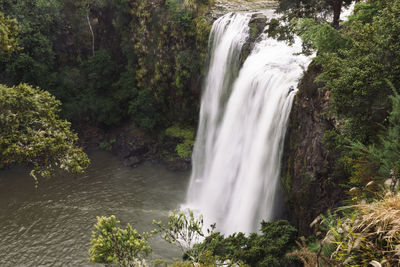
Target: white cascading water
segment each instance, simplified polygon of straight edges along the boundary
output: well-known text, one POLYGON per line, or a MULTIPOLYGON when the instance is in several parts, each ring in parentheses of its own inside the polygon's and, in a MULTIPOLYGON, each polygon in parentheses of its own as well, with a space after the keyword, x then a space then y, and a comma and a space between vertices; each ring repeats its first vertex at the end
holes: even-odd
POLYGON ((301 44, 298 40, 292 47, 263 35, 260 37, 242 67, 240 69, 240 55, 242 47, 249 35, 249 23, 252 13, 230 13, 218 19, 213 26, 209 44, 211 56, 208 74, 206 79, 201 103, 200 120, 192 159, 193 167, 188 193, 186 206, 204 215, 206 225, 216 223, 217 230, 225 234, 236 232, 250 233, 258 231, 260 220, 272 220, 277 189, 279 185, 280 165, 283 147, 283 142, 289 116, 298 81, 310 61, 307 57, 295 54, 301 51, 301 44))

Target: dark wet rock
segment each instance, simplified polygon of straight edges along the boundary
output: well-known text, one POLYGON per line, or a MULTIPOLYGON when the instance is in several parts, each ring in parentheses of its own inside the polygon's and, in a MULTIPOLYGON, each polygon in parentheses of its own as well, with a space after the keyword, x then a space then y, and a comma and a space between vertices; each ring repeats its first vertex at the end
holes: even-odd
POLYGON ((334 128, 334 119, 329 117, 327 112, 329 107, 329 91, 321 90, 323 84, 314 82, 315 77, 321 72, 320 67, 312 63, 308 69, 300 83, 298 92, 295 99, 290 117, 288 130, 286 135, 284 152, 282 166, 282 185, 286 201, 289 211, 289 216, 292 223, 298 227, 300 234, 306 235, 311 232, 309 225, 315 218, 328 209, 335 207, 342 197, 342 191, 339 185, 341 181, 336 181, 332 174, 334 166, 335 157, 329 149, 324 146, 323 141, 324 132, 334 128))
POLYGON ((249 38, 246 41, 242 48, 241 55, 241 63, 243 64, 253 49, 258 37, 262 34, 266 25, 267 19, 267 18, 264 14, 260 13, 257 13, 252 15, 252 17, 249 22, 250 32, 249 38))
POLYGON ((135 156, 130 156, 132 157, 127 158, 122 161, 124 166, 135 167, 137 167, 139 164, 143 162, 143 158, 142 158, 135 156))
POLYGON ((175 171, 189 171, 191 167, 191 165, 190 160, 178 159, 166 163, 168 168, 169 169, 175 171))

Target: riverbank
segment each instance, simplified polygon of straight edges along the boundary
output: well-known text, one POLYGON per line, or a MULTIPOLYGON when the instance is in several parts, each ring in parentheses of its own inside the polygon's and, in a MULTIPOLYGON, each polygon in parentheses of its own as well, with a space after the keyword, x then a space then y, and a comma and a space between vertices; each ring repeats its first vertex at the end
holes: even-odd
POLYGON ((121 161, 124 166, 132 167, 136 167, 145 162, 165 165, 169 170, 178 171, 187 171, 191 169, 191 158, 182 158, 177 155, 176 148, 178 144, 184 142, 183 138, 169 136, 165 134, 157 133, 149 133, 142 130, 129 124, 106 131, 98 127, 82 124, 75 124, 74 127, 79 136, 81 145, 85 150, 98 149, 109 151, 116 156, 121 161))

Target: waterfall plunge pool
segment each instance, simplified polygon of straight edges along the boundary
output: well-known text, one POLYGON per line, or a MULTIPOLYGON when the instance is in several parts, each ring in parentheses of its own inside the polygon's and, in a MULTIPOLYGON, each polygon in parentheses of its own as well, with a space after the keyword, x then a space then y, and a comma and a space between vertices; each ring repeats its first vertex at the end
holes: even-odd
MULTIPOLYGON (((88 153, 93 162, 85 174, 71 177, 65 173, 52 178, 40 180, 38 189, 35 189, 33 179, 28 175, 29 171, 21 168, 14 168, 10 170, 0 171, 0 266, 93 266, 88 262, 91 232, 97 216, 107 216, 114 215, 120 220, 123 227, 129 223, 140 232, 153 230, 152 220, 166 220, 170 210, 177 209, 184 199, 189 173, 173 172, 167 170, 164 166, 149 164, 145 164, 134 169, 125 166, 109 153, 100 151, 93 151, 88 153)), ((168 259, 179 258, 181 254, 178 250, 159 238, 152 238, 153 259, 161 258, 168 259)))

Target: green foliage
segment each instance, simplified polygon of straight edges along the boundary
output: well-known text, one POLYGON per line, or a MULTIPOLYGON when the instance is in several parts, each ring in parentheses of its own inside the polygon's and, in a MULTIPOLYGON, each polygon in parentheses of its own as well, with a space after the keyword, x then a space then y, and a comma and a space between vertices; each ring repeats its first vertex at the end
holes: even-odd
MULTIPOLYGON (((185 211, 173 211, 169 216, 167 226, 161 222, 153 221, 156 228, 152 233, 161 235, 164 240, 180 248, 183 254, 184 262, 176 261, 169 265, 163 260, 154 261, 154 266, 196 266, 209 267, 222 265, 227 266, 287 266, 295 262, 293 258, 284 256, 293 248, 297 232, 287 221, 279 221, 270 223, 262 222, 261 227, 261 234, 253 233, 247 237, 242 233, 234 234, 226 238, 219 233, 213 233, 216 225, 213 225, 204 232, 202 216, 196 218, 192 210, 185 211)), ((90 261, 101 263, 117 263, 123 266, 134 266, 152 250, 147 243, 148 234, 139 235, 128 223, 127 229, 122 229, 117 226, 118 222, 115 216, 99 218, 92 236, 90 252, 91 256, 90 261)))
POLYGON ((84 109, 80 112, 87 112, 90 116, 92 121, 96 121, 108 126, 116 125, 123 120, 123 112, 122 107, 118 104, 120 104, 114 96, 113 83, 117 80, 118 76, 117 72, 118 68, 108 52, 103 50, 100 50, 92 57, 85 61, 81 65, 81 69, 84 75, 85 81, 82 85, 82 89, 80 99, 83 99, 81 104, 84 109))
POLYGON ((390 96, 393 90, 386 80, 390 80, 395 88, 400 88, 399 76, 400 77, 398 56, 400 49, 398 45, 400 8, 400 1, 363 1, 356 4, 354 14, 338 29, 318 20, 296 20, 297 31, 306 42, 308 48, 316 52, 315 63, 319 64, 321 70, 316 71, 315 75, 320 74, 316 81, 321 82, 329 105, 324 117, 332 123, 329 131, 325 132, 323 143, 328 152, 327 156, 330 166, 323 181, 334 181, 344 189, 352 189, 349 195, 353 200, 337 199, 346 203, 365 198, 369 199, 375 196, 383 182, 392 177, 396 179, 398 175, 390 175, 392 169, 395 174, 397 149, 396 145, 398 141, 395 137, 398 133, 388 116, 392 107, 396 109, 390 96))
MULTIPOLYGON (((182 211, 178 211, 174 210, 169 217, 168 224, 164 225, 161 221, 153 221, 153 224, 158 228, 152 232, 156 234, 160 233, 162 238, 169 243, 170 243, 179 247, 184 255, 192 262, 198 262, 202 254, 200 250, 190 250, 195 244, 200 242, 201 239, 205 237, 205 235, 203 232, 203 221, 202 216, 196 218, 192 210, 182 211)), ((206 230, 210 233, 211 233, 211 230, 206 230)))
POLYGON ((375 181, 377 185, 381 184, 390 178, 395 179, 395 184, 400 176, 400 99, 400 95, 394 90, 394 96, 390 97, 392 104, 392 110, 388 118, 389 126, 379 134, 377 144, 366 146, 359 142, 353 143, 352 148, 354 155, 354 163, 351 183, 354 185, 365 185, 371 181, 375 181))
POLYGON ((162 263, 156 264, 155 263, 155 267, 165 266, 165 267, 169 266, 167 267, 192 267, 194 266, 193 263, 189 262, 175 261, 171 264, 167 264, 167 262, 163 262, 163 265, 162 263))
POLYGON ((371 143, 376 141, 375 137, 380 129, 380 124, 384 123, 390 104, 388 96, 391 91, 384 78, 392 81, 395 86, 399 85, 399 69, 400 63, 397 59, 400 49, 396 35, 400 28, 399 18, 400 12, 400 1, 394 1, 379 12, 375 12, 376 6, 372 1, 368 6, 369 13, 365 4, 355 10, 363 14, 356 13, 341 30, 348 40, 346 47, 333 52, 323 50, 319 51, 318 61, 322 64, 323 72, 319 80, 326 82, 326 88, 330 90, 335 114, 344 121, 342 129, 343 133, 352 139, 365 143, 371 143), (366 14, 374 17, 367 19, 366 14))
POLYGON ((153 5, 149 2, 139 2, 134 4, 134 20, 138 22, 134 30, 134 52, 137 57, 135 76, 137 88, 151 93, 156 101, 158 115, 164 119, 158 123, 162 128, 175 122, 189 124, 194 124, 194 119, 198 106, 193 104, 199 95, 192 94, 194 90, 199 90, 202 72, 206 57, 208 34, 211 28, 209 23, 183 1, 171 0, 162 5, 153 5))
POLYGON ((240 263, 236 263, 234 264, 230 261, 228 261, 228 260, 223 263, 219 262, 212 254, 209 250, 202 255, 201 256, 199 262, 181 261, 176 260, 171 263, 172 264, 167 264, 167 262, 163 260, 160 260, 154 263, 154 267, 194 267, 210 267, 221 266, 221 265, 229 267, 231 266, 242 267, 249 267, 246 265, 244 265, 240 263))
POLYGON ((183 128, 178 125, 174 125, 166 129, 165 134, 168 136, 174 137, 183 140, 182 142, 177 145, 175 150, 180 158, 186 159, 190 159, 191 154, 192 156, 192 151, 194 144, 194 130, 191 128, 183 128))
POLYGON ((97 222, 94 226, 96 230, 92 232, 91 242, 92 246, 89 251, 91 255, 88 261, 99 263, 109 264, 112 263, 116 263, 120 266, 146 266, 144 259, 152 250, 147 241, 150 235, 147 233, 140 234, 128 224, 125 229, 118 227, 119 222, 114 215, 109 217, 97 217, 97 222))
POLYGON ((18 43, 25 48, 14 52, 9 59, 3 59, 0 68, 0 81, 9 84, 25 82, 49 91, 62 101, 62 115, 73 122, 77 121, 106 128, 118 126, 130 121, 144 130, 163 130, 166 126, 176 122, 194 125, 198 106, 192 104, 197 101, 203 67, 206 58, 208 37, 211 26, 202 16, 210 1, 205 0, 173 0, 157 2, 117 0, 108 1, 100 0, 78 0, 24 1, 0 0, 0 12, 10 17, 7 22, 18 22, 19 28, 18 43))
POLYGON ((348 266, 367 266, 373 261, 382 264, 381 266, 396 266, 400 263, 399 252, 400 239, 398 233, 400 228, 399 205, 399 196, 388 193, 384 197, 369 203, 362 203, 350 207, 349 212, 342 217, 334 216, 325 219, 325 223, 330 227, 325 238, 327 245, 334 245, 335 249, 331 257, 338 260, 348 266))
MULTIPOLYGON (((246 266, 241 261, 231 259, 229 256, 222 258, 214 254, 208 246, 199 245, 202 240, 212 239, 215 235, 213 232, 215 228, 215 224, 210 226, 210 228, 205 229, 203 225, 203 219, 201 215, 199 217, 195 217, 193 211, 189 210, 184 211, 174 211, 169 215, 168 225, 165 225, 161 222, 153 221, 153 224, 157 226, 157 229, 152 232, 156 234, 161 234, 161 237, 168 242, 177 246, 182 250, 184 262, 174 261, 170 266, 174 267, 195 266, 209 267, 218 266, 222 264, 225 266, 246 266)), ((154 265, 159 266, 163 264, 162 261, 154 265)), ((164 266, 168 265, 164 262, 164 266)))
POLYGON ((241 262, 250 266, 286 266, 294 262, 294 258, 286 257, 286 254, 294 248, 297 235, 297 230, 286 221, 280 220, 282 221, 270 222, 261 222, 261 234, 253 233, 247 237, 242 233, 237 233, 227 237, 226 238, 219 233, 214 233, 206 237, 202 244, 194 246, 193 251, 199 250, 212 252, 212 255, 216 256, 221 263, 228 259, 232 260, 234 262, 241 262))
POLYGON ((321 53, 330 53, 335 52, 348 46, 349 41, 345 35, 343 35, 336 29, 326 22, 318 23, 313 19, 300 19, 297 23, 295 31, 303 40, 304 44, 302 45, 305 46, 321 53))
POLYGON ((165 134, 172 137, 187 139, 194 139, 194 133, 193 129, 180 127, 179 125, 174 125, 166 129, 165 134))
POLYGON ((17 39, 18 29, 18 24, 16 20, 14 19, 7 18, 1 11, 0 14, 0 56, 4 55, 9 56, 14 51, 18 49, 17 39))
POLYGON ((13 84, 17 84, 21 82, 25 82, 34 85, 40 85, 43 89, 48 89, 44 83, 49 72, 54 68, 55 58, 55 54, 53 48, 53 43, 58 38, 59 30, 58 24, 61 20, 60 8, 62 6, 60 2, 55 0, 47 1, 38 0, 32 1, 18 1, 2 0, 0 6, 0 12, 2 12, 11 18, 16 19, 19 27, 17 41, 23 49, 14 53, 10 59, 6 62, 5 69, 1 69, 2 73, 4 71, 9 81, 13 84))
POLYGON ((84 61, 76 68, 71 68, 65 67, 61 72, 52 74, 49 78, 47 84, 52 86, 52 92, 59 97, 63 104, 63 115, 69 119, 75 121, 79 120, 96 125, 100 123, 100 126, 108 127, 118 125, 128 118, 127 111, 124 107, 130 94, 125 92, 126 88, 122 88, 117 82, 119 76, 118 71, 118 67, 108 52, 104 50, 98 50, 94 56, 84 61))
POLYGON ((339 23, 341 12, 342 6, 347 6, 355 0, 279 0, 278 12, 285 12, 285 19, 289 21, 294 18, 311 18, 315 20, 323 20, 332 19, 332 25, 337 28, 339 27, 339 23))
POLYGON ((38 88, 34 88, 26 84, 22 84, 12 87, 0 85, 0 162, 5 165, 16 164, 32 164, 33 168, 30 174, 36 179, 36 175, 45 176, 50 176, 56 167, 70 172, 79 173, 83 171, 89 164, 89 160, 86 154, 77 146, 78 138, 70 129, 70 123, 59 118, 60 104, 51 94, 38 88))
POLYGON ((304 40, 308 49, 316 51, 315 62, 321 65, 323 71, 316 80, 325 83, 324 89, 329 90, 330 106, 329 117, 334 119, 336 128, 324 134, 324 144, 329 150, 335 161, 329 176, 340 178, 335 180, 342 181, 345 188, 358 188, 351 193, 352 197, 364 197, 371 198, 382 183, 389 178, 391 170, 395 171, 398 165, 396 157, 397 129, 388 115, 392 105, 393 111, 398 109, 390 98, 392 90, 386 79, 390 80, 396 88, 400 87, 400 61, 398 60, 400 51, 399 41, 400 23, 400 1, 365 1, 356 5, 354 13, 341 28, 336 29, 325 23, 309 19, 303 20, 297 20, 297 31, 304 40), (371 181, 375 182, 371 185, 366 187, 371 181))
POLYGON ((153 130, 160 120, 153 114, 158 114, 158 109, 156 100, 150 91, 144 90, 133 90, 134 95, 133 99, 129 103, 129 107, 128 112, 133 122, 137 124, 140 127, 146 130, 153 130))
POLYGON ((116 139, 114 138, 108 141, 103 141, 99 143, 99 148, 103 150, 110 151, 112 149, 112 145, 116 142, 116 139))
POLYGON ((285 41, 289 43, 289 44, 293 44, 294 40, 294 29, 295 23, 289 23, 286 25, 282 25, 281 20, 273 18, 274 19, 270 19, 267 23, 268 28, 266 29, 266 33, 271 37, 276 39, 280 41, 285 41))
POLYGON ((185 142, 177 145, 176 147, 176 151, 179 157, 185 159, 189 159, 192 154, 193 147, 194 145, 194 141, 192 140, 185 140, 185 142))
MULTIPOLYGON (((375 143, 377 134, 387 115, 390 107, 389 95, 391 91, 384 78, 392 81, 395 87, 399 87, 400 63, 399 59, 400 48, 398 44, 400 24, 399 20, 400 14, 399 1, 365 1, 356 5, 354 13, 340 28, 334 27, 311 15, 317 13, 298 15, 291 19, 287 26, 303 38, 306 52, 317 51, 317 56, 314 61, 322 66, 323 72, 316 80, 326 84, 325 89, 330 90, 331 109, 340 123, 338 131, 351 140, 356 140, 366 144, 375 143), (298 19, 298 17, 306 17, 306 19, 298 19)), ((315 10, 312 1, 280 1, 284 11, 288 8, 301 8, 315 10)), ((272 32, 279 31, 279 26, 271 22, 272 32)))
POLYGON ((195 6, 195 5, 194 1, 190 0, 166 0, 165 4, 166 6, 172 14, 174 21, 175 21, 179 24, 184 27, 190 27, 191 21, 193 20, 194 14, 192 11, 195 6))

